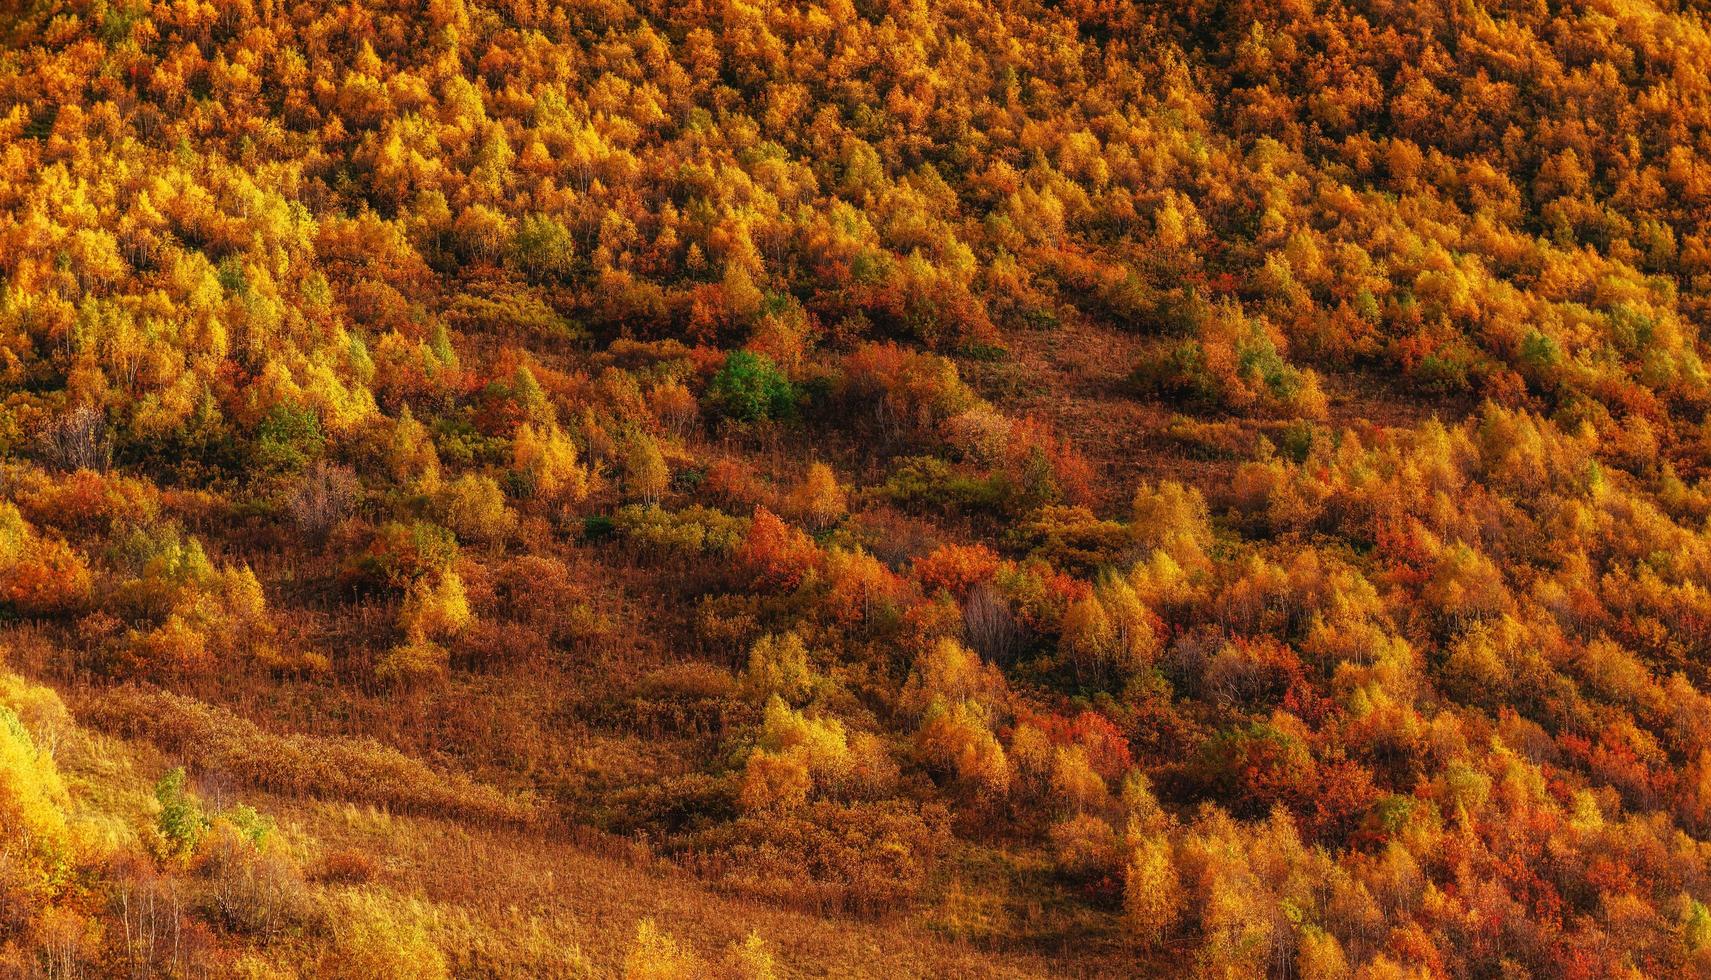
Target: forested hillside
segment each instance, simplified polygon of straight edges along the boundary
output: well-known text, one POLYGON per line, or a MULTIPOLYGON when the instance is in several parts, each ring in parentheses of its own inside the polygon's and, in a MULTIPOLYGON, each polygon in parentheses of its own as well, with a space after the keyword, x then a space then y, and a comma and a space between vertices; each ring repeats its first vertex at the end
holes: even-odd
POLYGON ((1349 978, 1711 976, 1711 250, 1711 13, 1690 0, 1063 0, 577 0, 0 0, 0 977, 1154 976, 1349 978))

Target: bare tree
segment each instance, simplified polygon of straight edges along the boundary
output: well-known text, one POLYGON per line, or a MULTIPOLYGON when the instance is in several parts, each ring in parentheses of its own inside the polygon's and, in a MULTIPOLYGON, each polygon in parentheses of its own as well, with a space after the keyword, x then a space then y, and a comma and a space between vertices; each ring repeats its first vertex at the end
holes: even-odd
POLYGON ((289 499, 288 508, 300 530, 316 538, 323 537, 353 512, 360 496, 360 484, 350 468, 317 461, 302 477, 289 499))
POLYGON ((85 469, 103 472, 111 466, 111 446, 107 431, 105 415, 101 410, 88 403, 82 403, 75 407, 56 414, 45 426, 40 436, 44 452, 51 464, 59 468, 72 471, 85 469))
POLYGON ((963 606, 963 621, 969 645, 987 661, 1002 664, 1008 663, 1020 652, 1023 636, 1007 601, 990 583, 983 582, 972 589, 963 606))

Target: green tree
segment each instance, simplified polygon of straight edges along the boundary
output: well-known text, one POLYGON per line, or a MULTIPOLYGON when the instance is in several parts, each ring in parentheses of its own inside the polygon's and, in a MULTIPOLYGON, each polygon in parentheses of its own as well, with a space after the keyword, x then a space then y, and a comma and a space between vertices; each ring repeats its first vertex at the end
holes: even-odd
POLYGON ((712 380, 708 393, 708 400, 716 409, 731 418, 745 422, 787 418, 794 414, 797 398, 796 389, 766 355, 747 351, 735 351, 729 355, 724 366, 712 380))

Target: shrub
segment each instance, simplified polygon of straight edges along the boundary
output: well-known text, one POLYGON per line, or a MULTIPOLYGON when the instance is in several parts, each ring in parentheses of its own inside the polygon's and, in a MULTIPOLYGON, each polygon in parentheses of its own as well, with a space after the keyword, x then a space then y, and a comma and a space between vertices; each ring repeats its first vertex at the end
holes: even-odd
POLYGON ((1001 559, 995 551, 982 544, 969 545, 945 544, 929 554, 913 561, 913 570, 924 591, 930 593, 943 588, 958 600, 966 598, 977 584, 990 581, 1000 567, 1001 559))
POLYGON ((768 634, 755 641, 750 650, 747 669, 743 677, 743 689, 750 697, 760 701, 776 696, 787 702, 798 703, 806 697, 815 678, 808 662, 807 650, 800 637, 794 631, 780 635, 768 634))
POLYGON ((899 706, 919 717, 925 714, 934 701, 958 702, 977 700, 983 703, 999 703, 1005 696, 1005 680, 995 667, 982 663, 976 654, 954 639, 942 636, 917 659, 915 668, 899 698, 899 706))
POLYGON ((1131 548, 1128 530, 1116 522, 1099 519, 1086 507, 1046 506, 1037 509, 1011 533, 1012 539, 1030 548, 1033 555, 1059 566, 1086 569, 1118 564, 1131 548))
POLYGON ((298 529, 315 538, 321 538, 353 513, 360 499, 361 487, 354 474, 349 468, 319 461, 300 478, 287 501, 287 506, 298 529))
POLYGON ((880 421, 898 427, 920 431, 933 429, 940 421, 980 405, 980 398, 960 379, 955 363, 938 355, 912 351, 892 343, 866 343, 845 358, 845 375, 850 394, 865 399, 871 399, 880 421))
POLYGON ((440 980, 450 975, 445 956, 432 940, 428 930, 429 911, 416 901, 396 899, 379 893, 353 890, 336 893, 331 904, 332 942, 321 958, 318 973, 343 980, 391 980, 405 976, 421 980, 440 980))
POLYGON ((457 538, 446 527, 419 520, 408 525, 395 521, 386 523, 376 530, 365 548, 346 562, 345 575, 369 585, 405 588, 422 577, 436 573, 450 566, 458 557, 457 538))
POLYGON ((184 767, 177 767, 165 773, 156 785, 154 794, 160 810, 157 820, 157 829, 168 853, 185 858, 195 850, 208 830, 211 823, 200 805, 187 789, 187 775, 184 767))
POLYGON ((590 490, 591 476, 586 467, 579 464, 576 446, 556 424, 536 425, 527 422, 520 426, 512 442, 513 473, 523 494, 556 503, 576 503, 582 501, 590 490))
POLYGON ((9 563, 0 563, 0 602, 24 616, 63 616, 75 613, 87 604, 92 586, 91 574, 82 557, 67 543, 58 539, 32 538, 24 547, 21 555, 9 563))
POLYGON ((574 269, 576 260, 573 236, 562 223, 547 215, 528 215, 523 218, 512 239, 510 251, 511 261, 537 281, 551 281, 564 278, 574 269))
POLYGON ((111 463, 112 449, 105 413, 94 405, 85 403, 55 414, 41 432, 40 439, 43 451, 50 464, 60 469, 69 471, 88 470, 104 472, 111 463))
POLYGON ((666 701, 717 701, 726 699, 738 693, 738 682, 727 669, 704 661, 683 661, 648 672, 637 685, 638 692, 648 698, 666 701))
POLYGON ((659 930, 651 919, 644 919, 638 925, 635 939, 624 961, 623 980, 698 980, 706 975, 705 966, 692 952, 684 949, 673 938, 659 930))
POLYGON ((1167 480, 1158 484, 1142 483, 1137 489, 1132 502, 1130 530, 1136 546, 1144 555, 1161 549, 1181 566, 1192 568, 1206 564, 1206 552, 1213 540, 1207 504, 1198 489, 1167 480))
POLYGON ((745 813, 753 814, 795 809, 806 803, 814 784, 805 760, 800 753, 777 753, 764 751, 753 752, 746 762, 738 793, 738 804, 745 813))
POLYGON ((971 474, 960 471, 944 460, 930 456, 917 456, 900 459, 882 487, 886 496, 899 505, 953 512, 997 512, 1002 510, 1009 496, 1009 489, 1003 476, 971 474))
POLYGON ((873 622, 876 617, 894 612, 906 599, 909 586, 883 563, 860 548, 850 551, 833 545, 826 553, 826 581, 828 592, 825 601, 828 612, 842 624, 873 622))
POLYGON ((226 929, 267 939, 280 932, 312 923, 316 908, 300 869, 281 848, 262 846, 249 831, 226 815, 214 820, 197 853, 195 870, 206 882, 206 897, 212 917, 226 929))
POLYGON ((708 402, 725 416, 744 422, 790 418, 794 413, 798 395, 794 387, 766 355, 742 350, 731 352, 722 368, 714 377, 708 389, 708 402))
POLYGON ((1236 814, 1249 817, 1264 814, 1277 803, 1300 803, 1315 784, 1316 764, 1307 746, 1292 734, 1266 722, 1255 722, 1246 726, 1221 732, 1203 744, 1194 765, 1195 773, 1203 780, 1207 793, 1236 814))
POLYGON ((611 518, 612 527, 627 540, 646 550, 661 553, 678 552, 693 555, 706 553, 728 554, 738 549, 745 539, 749 524, 747 520, 697 505, 676 512, 666 511, 657 506, 628 505, 619 509, 611 518))
POLYGON ((374 668, 377 681, 390 685, 409 686, 442 680, 449 674, 449 654, 441 645, 419 635, 411 635, 406 642, 390 649, 374 668))
POLYGON ((775 980, 777 973, 773 958, 765 942, 757 933, 751 932, 742 942, 731 944, 723 958, 721 975, 728 980, 775 980))
POLYGON ((936 699, 929 707, 917 736, 917 744, 925 761, 986 796, 1001 797, 1008 792, 1012 778, 1011 767, 1002 746, 993 734, 981 711, 968 701, 959 701, 949 704, 936 699))
POLYGON ((713 462, 707 467, 702 484, 704 490, 726 506, 736 509, 750 509, 763 499, 767 491, 749 464, 739 459, 724 457, 713 462))
POLYGON ((823 531, 844 517, 848 510, 848 496, 831 469, 823 463, 816 462, 810 465, 802 483, 789 497, 789 507, 794 516, 815 531, 823 531))
POLYGON ((508 615, 531 625, 550 641, 561 642, 592 639, 609 631, 610 623, 593 606, 589 589, 574 579, 570 569, 560 560, 539 556, 523 556, 506 565, 500 572, 497 585, 502 608, 508 615))
POLYGON ((337 848, 323 856, 316 871, 316 877, 322 881, 335 884, 352 885, 364 884, 373 878, 378 869, 376 858, 367 851, 353 848, 337 848))
POLYGON ((699 406, 694 396, 685 385, 673 378, 656 383, 647 396, 649 409, 668 433, 680 438, 687 435, 694 427, 699 411, 699 406))
POLYGON ((110 533, 126 526, 142 526, 154 523, 160 508, 160 492, 148 481, 117 474, 81 470, 55 477, 38 471, 19 474, 10 482, 9 489, 27 521, 38 526, 56 528, 75 538, 84 535, 110 533))
POLYGON ((621 460, 624 486, 627 493, 647 505, 656 505, 670 484, 670 470, 655 439, 636 429, 625 441, 621 460))
POLYGON ((532 803, 454 772, 444 772, 372 740, 271 733, 233 712, 157 689, 124 687, 111 689, 80 707, 80 721, 122 738, 145 738, 167 754, 205 771, 223 772, 231 778, 274 793, 308 795, 370 803, 406 812, 465 816, 476 820, 509 823, 527 822, 535 815, 532 803))
POLYGON ((160 625, 146 632, 132 631, 129 644, 132 661, 127 667, 134 670, 192 674, 207 672, 215 666, 215 660, 209 648, 207 634, 175 611, 160 625))
POLYGON ((467 474, 444 486, 436 499, 438 511, 447 526, 455 532, 460 540, 484 543, 497 542, 509 536, 516 527, 516 514, 506 505, 503 492, 491 477, 478 474, 467 474))
MULTIPOLYGON (((0 852, 21 865, 18 876, 24 888, 42 898, 56 889, 68 871, 73 845, 66 819, 69 797, 52 755, 39 746, 14 709, 0 703, 0 852)), ((6 897, 7 883, 0 877, 0 898, 6 897)), ((7 913, 0 912, 0 923, 7 913)))
POLYGON ((1122 866, 1120 842, 1116 833, 1106 821, 1092 814, 1080 813, 1053 824, 1048 835, 1058 867, 1066 873, 1082 878, 1095 878, 1112 872, 1122 866))
POLYGON ((757 507, 748 532, 735 554, 737 563, 751 575, 757 587, 787 592, 795 588, 820 565, 822 556, 812 540, 800 529, 787 525, 764 507, 757 507))
POLYGON ((445 569, 435 576, 431 583, 425 578, 413 583, 406 596, 400 615, 400 626, 412 640, 421 638, 438 639, 455 635, 467 627, 473 619, 462 579, 455 570, 445 569))
POLYGON ((684 838, 678 846, 701 870, 749 893, 816 909, 841 908, 870 913, 890 909, 918 894, 925 887, 935 859, 950 839, 944 808, 892 800, 868 803, 842 803, 820 799, 793 810, 753 814, 684 838))
POLYGON ((428 487, 438 483, 440 472, 440 460, 432 438, 426 426, 415 418, 407 404, 402 409, 392 428, 385 450, 386 463, 393 477, 401 483, 420 482, 428 487))
POLYGON ((300 470, 323 452, 324 441, 318 416, 312 409, 282 403, 271 409, 258 428, 252 455, 254 463, 264 470, 279 472, 294 472, 300 470))
POLYGON ((1140 841, 1135 847, 1126 869, 1124 909, 1132 932, 1144 946, 1153 947, 1161 944, 1171 937, 1182 914, 1185 902, 1182 885, 1173 860, 1169 843, 1159 837, 1150 837, 1140 841))
POLYGON ((1204 405, 1216 404, 1221 399, 1221 387, 1217 378, 1208 370, 1205 350, 1198 340, 1185 340, 1173 346, 1155 351, 1140 361, 1131 375, 1131 383, 1143 394, 1182 400, 1204 405))

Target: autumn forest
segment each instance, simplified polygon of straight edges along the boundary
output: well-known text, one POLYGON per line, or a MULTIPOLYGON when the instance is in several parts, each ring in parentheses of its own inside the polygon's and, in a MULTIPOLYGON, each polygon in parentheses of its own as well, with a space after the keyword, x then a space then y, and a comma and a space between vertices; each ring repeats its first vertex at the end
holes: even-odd
POLYGON ((1327 980, 1711 977, 1711 70, 1711 8, 1673 0, 0 0, 0 978, 1179 977, 1327 980))

